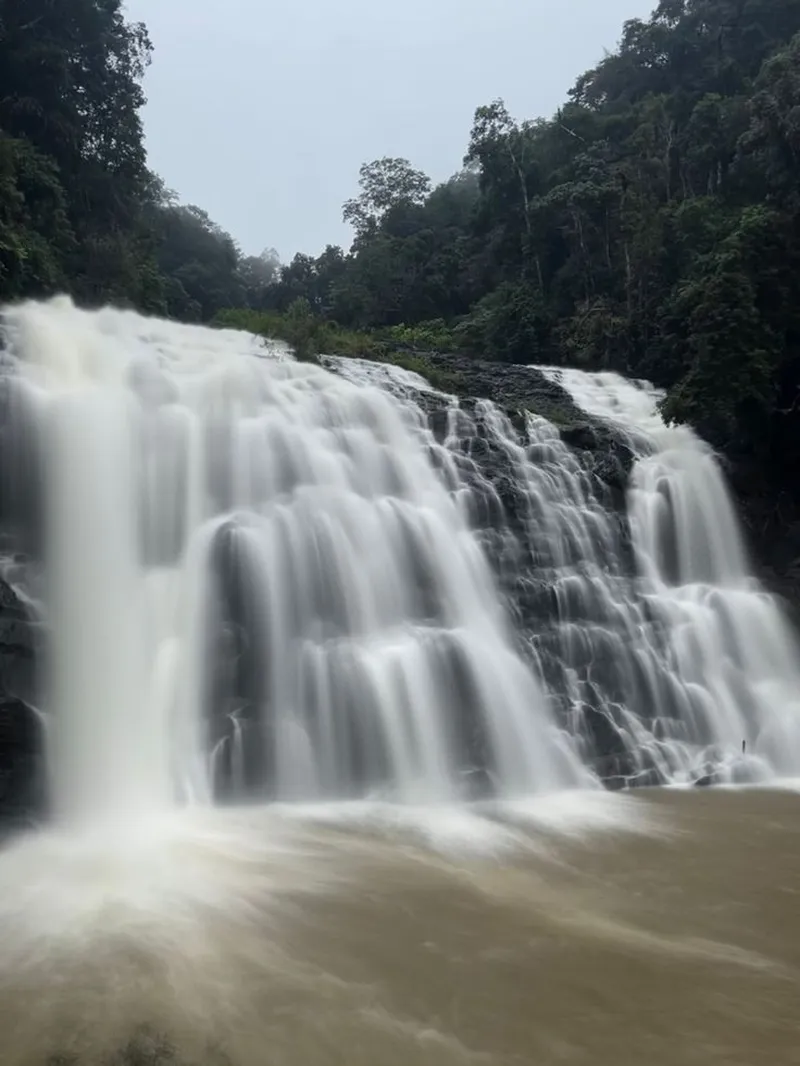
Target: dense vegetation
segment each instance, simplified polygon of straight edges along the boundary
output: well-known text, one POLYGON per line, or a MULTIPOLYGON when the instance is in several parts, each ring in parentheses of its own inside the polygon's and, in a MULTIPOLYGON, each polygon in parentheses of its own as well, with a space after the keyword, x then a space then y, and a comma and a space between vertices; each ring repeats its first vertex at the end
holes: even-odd
POLYGON ((287 336, 307 355, 322 346, 354 352, 455 347, 498 360, 564 362, 649 377, 669 389, 664 409, 670 418, 693 421, 715 444, 785 473, 800 455, 800 27, 800 0, 662 0, 650 19, 626 22, 618 50, 578 79, 562 109, 552 119, 517 122, 499 100, 477 109, 462 172, 436 188, 405 160, 386 158, 362 167, 359 194, 343 208, 355 234, 350 251, 328 246, 318 258, 300 254, 282 268, 273 253, 250 259, 199 208, 182 206, 146 168, 140 122, 141 78, 151 53, 145 27, 125 23, 118 0, 0 0, 0 299, 69 289, 81 301, 114 300, 182 318, 246 324, 287 336))
POLYGON ((0 300, 68 291, 87 305, 110 301, 191 320, 209 319, 220 307, 244 302, 248 291, 271 279, 278 263, 273 258, 243 259, 234 243, 199 208, 183 206, 147 168, 139 113, 144 100, 141 82, 152 52, 145 26, 124 21, 121 0, 0 0, 0 300))

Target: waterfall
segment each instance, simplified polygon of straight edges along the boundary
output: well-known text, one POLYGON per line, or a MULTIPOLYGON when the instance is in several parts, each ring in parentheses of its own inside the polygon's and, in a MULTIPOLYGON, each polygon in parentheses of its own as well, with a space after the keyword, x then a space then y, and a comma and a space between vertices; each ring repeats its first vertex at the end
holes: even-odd
MULTIPOLYGON (((626 497, 634 564, 629 580, 620 576, 618 561, 603 550, 586 562, 571 605, 565 596, 557 627, 560 673, 574 708, 600 719, 607 734, 605 743, 627 778, 649 781, 744 781, 796 776, 800 770, 800 662, 796 637, 779 603, 752 576, 732 501, 713 451, 687 427, 666 427, 657 410, 661 394, 645 382, 631 382, 613 373, 591 374, 573 369, 539 368, 566 389, 583 410, 620 428, 636 457, 626 497)), ((571 581, 575 567, 561 571, 571 581)), ((578 510, 591 507, 587 499, 578 510)))
POLYGON ((591 420, 587 432, 611 426, 611 446, 634 456, 626 491, 614 495, 581 445, 532 410, 514 415, 486 399, 457 402, 408 370, 368 361, 330 358, 321 366, 297 363, 286 348, 237 332, 174 324, 116 310, 82 311, 63 298, 6 309, 0 397, 0 522, 7 565, 30 604, 40 605, 48 638, 40 706, 52 807, 67 822, 161 811, 174 805, 379 799, 421 806, 607 785, 761 781, 800 773, 800 671, 795 636, 779 605, 752 576, 732 503, 713 452, 688 429, 663 425, 654 388, 616 376, 552 368, 522 371, 560 385, 591 420))
POLYGON ((439 448, 412 387, 420 381, 394 374, 397 396, 375 381, 296 362, 278 345, 266 346, 245 334, 161 322, 118 310, 82 311, 61 298, 5 310, 6 355, 2 509, 19 550, 43 557, 45 613, 49 636, 43 703, 48 719, 50 789, 55 813, 66 821, 135 814, 178 802, 313 801, 376 796, 409 803, 440 803, 478 795, 518 796, 583 784, 591 780, 531 664, 522 656, 486 555, 469 522, 456 465, 448 467, 451 485, 431 457, 439 448))

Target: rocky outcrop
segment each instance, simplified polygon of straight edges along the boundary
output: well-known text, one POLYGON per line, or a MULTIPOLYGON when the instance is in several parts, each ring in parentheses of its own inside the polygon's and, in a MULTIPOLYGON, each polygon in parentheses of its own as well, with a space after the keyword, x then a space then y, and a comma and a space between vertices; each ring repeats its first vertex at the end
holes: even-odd
POLYGON ((626 705, 631 682, 620 644, 611 586, 621 595, 634 598, 635 575, 625 497, 634 456, 623 432, 579 409, 566 391, 534 368, 482 362, 451 355, 427 356, 429 362, 457 396, 463 419, 453 416, 450 399, 421 396, 434 435, 441 444, 449 432, 449 448, 456 458, 462 483, 469 484, 470 522, 494 571, 500 591, 507 605, 519 650, 546 683, 558 713, 568 729, 580 732, 584 756, 610 788, 659 783, 664 778, 643 758, 633 760, 620 727, 618 708, 626 705), (527 412, 547 420, 551 427, 528 426, 527 412), (587 564, 594 575, 583 580, 587 564))
MULTIPOLYGON (((583 754, 609 788, 659 784, 669 777, 664 762, 675 722, 682 722, 689 694, 668 675, 671 634, 637 591, 637 575, 632 556, 624 494, 633 460, 624 432, 577 409, 569 394, 534 368, 485 363, 447 354, 425 357, 457 396, 472 425, 457 446, 476 466, 461 471, 479 501, 495 497, 498 507, 482 506, 471 517, 506 598, 522 651, 528 651, 565 723, 584 740, 583 754), (507 415, 507 438, 527 445, 529 477, 515 475, 513 457, 486 425, 481 403, 475 397, 488 397, 507 415), (573 454, 526 440, 523 411, 541 415, 558 428, 560 440, 573 454), (607 543, 598 563, 574 548, 572 533, 580 528, 581 514, 607 543), (648 741, 632 741, 624 709, 635 707, 648 741), (619 603, 635 605, 638 614, 622 624, 619 603), (579 482, 582 500, 572 509, 570 476, 579 482), (557 544, 561 535, 566 551, 547 554, 546 541, 557 544), (582 473, 560 476, 577 458, 582 473), (641 649, 630 652, 631 641, 640 641, 649 653, 638 659, 641 649), (566 520, 558 529, 558 514, 566 520)), ((769 589, 783 597, 800 620, 800 501, 778 492, 744 464, 724 461, 753 557, 755 571, 769 589)), ((700 786, 717 782, 723 764, 727 781, 748 770, 730 762, 730 753, 711 747, 696 752, 696 765, 685 770, 700 786)), ((443 412, 429 411, 435 433, 443 412)))
POLYGON ((459 354, 445 353, 420 353, 420 359, 447 375, 448 386, 462 399, 487 398, 503 409, 514 425, 519 426, 519 417, 525 410, 545 418, 559 429, 563 441, 582 458, 594 474, 615 493, 624 492, 634 457, 622 434, 606 423, 587 414, 579 408, 566 390, 534 367, 485 361, 459 354))
MULTIPOLYGON (((491 399, 513 415, 514 411, 527 409, 541 415, 558 427, 562 438, 615 495, 620 506, 633 459, 625 440, 608 425, 581 412, 564 388, 547 379, 537 368, 474 360, 464 355, 419 353, 419 357, 445 373, 459 396, 484 397, 491 399)), ((772 482, 764 477, 764 465, 741 457, 725 458, 721 460, 736 500, 744 534, 757 575, 771 591, 783 599, 800 626, 800 481, 795 470, 782 463, 772 482)), ((787 463, 795 463, 794 455, 788 455, 787 463)))

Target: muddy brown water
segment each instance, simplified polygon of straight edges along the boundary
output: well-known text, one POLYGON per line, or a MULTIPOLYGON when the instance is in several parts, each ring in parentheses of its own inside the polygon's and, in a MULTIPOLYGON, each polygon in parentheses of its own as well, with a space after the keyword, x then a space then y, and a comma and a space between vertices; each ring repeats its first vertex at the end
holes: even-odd
POLYGON ((232 835, 225 813, 210 825, 174 830, 162 847, 124 839, 111 853, 98 841, 80 847, 48 837, 17 842, 0 855, 0 1063, 4 1066, 46 1066, 49 1062, 163 1064, 202 1066, 606 1066, 779 1066, 800 1063, 800 795, 790 791, 659 791, 597 802, 607 816, 586 822, 519 819, 411 826, 376 820, 256 818, 232 835))

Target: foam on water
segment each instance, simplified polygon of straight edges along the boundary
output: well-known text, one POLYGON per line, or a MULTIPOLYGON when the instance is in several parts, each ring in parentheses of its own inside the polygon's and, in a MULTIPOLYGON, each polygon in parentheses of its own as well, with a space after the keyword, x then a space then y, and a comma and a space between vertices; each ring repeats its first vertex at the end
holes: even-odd
POLYGON ((249 808, 185 809, 112 828, 105 823, 66 829, 54 827, 17 838, 0 853, 0 928, 3 934, 0 983, 17 979, 27 970, 73 964, 81 958, 102 957, 102 952, 134 949, 180 964, 215 965, 206 945, 208 934, 259 924, 265 942, 255 948, 267 957, 271 952, 269 924, 274 921, 276 933, 284 914, 314 895, 348 893, 366 862, 405 854, 407 861, 444 869, 464 864, 465 871, 497 858, 513 862, 528 855, 554 855, 554 839, 568 837, 598 840, 599 835, 662 834, 669 831, 667 821, 633 798, 610 793, 580 791, 527 800, 427 808, 365 801, 333 804, 281 804, 249 808))

